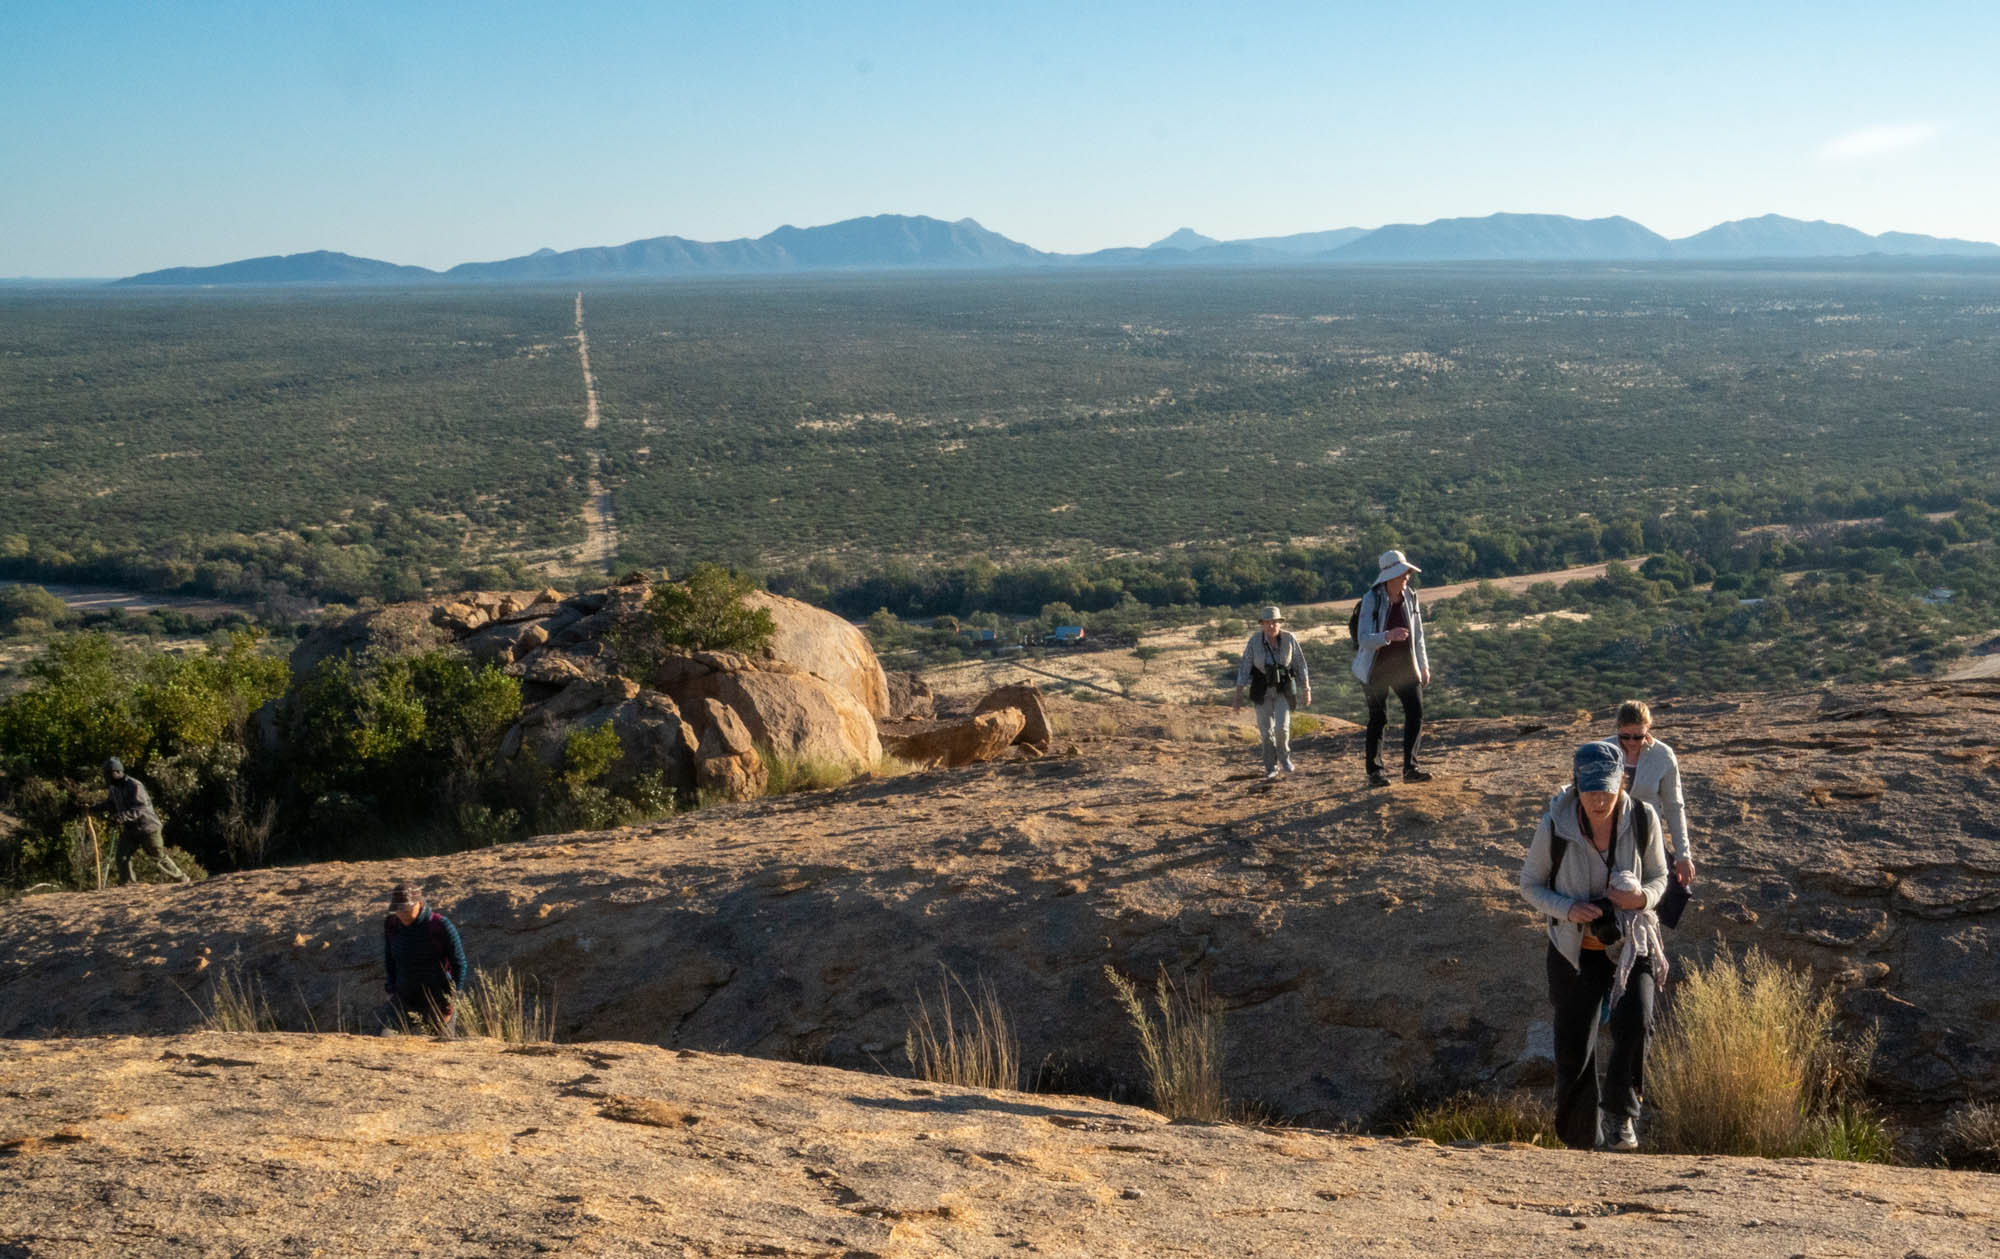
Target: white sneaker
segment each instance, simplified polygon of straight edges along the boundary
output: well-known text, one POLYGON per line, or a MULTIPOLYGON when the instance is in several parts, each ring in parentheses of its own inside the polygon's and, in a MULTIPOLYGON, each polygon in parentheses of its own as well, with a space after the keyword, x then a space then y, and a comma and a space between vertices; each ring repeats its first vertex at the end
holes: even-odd
POLYGON ((1639 1147, 1633 1120, 1628 1117, 1619 1117, 1611 1125, 1607 1148, 1615 1151, 1628 1152, 1636 1151, 1639 1147))
POLYGON ((1287 758, 1282 763, 1281 768, 1285 774, 1292 774, 1296 772, 1294 764, 1291 759, 1287 758))
POLYGON ((1264 777, 1267 781, 1279 778, 1281 771, 1277 766, 1273 766, 1266 769, 1264 777))

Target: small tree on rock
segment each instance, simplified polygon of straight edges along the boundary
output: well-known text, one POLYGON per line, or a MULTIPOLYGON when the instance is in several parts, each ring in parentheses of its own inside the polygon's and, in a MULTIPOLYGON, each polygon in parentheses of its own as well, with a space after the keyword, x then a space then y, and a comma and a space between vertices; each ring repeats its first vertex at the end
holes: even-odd
POLYGON ((750 653, 767 647, 775 633, 775 623, 767 609, 746 607, 741 600, 755 588, 754 583, 713 564, 698 564, 682 582, 663 581, 653 588, 645 606, 646 627, 661 646, 688 651, 725 650, 750 653))

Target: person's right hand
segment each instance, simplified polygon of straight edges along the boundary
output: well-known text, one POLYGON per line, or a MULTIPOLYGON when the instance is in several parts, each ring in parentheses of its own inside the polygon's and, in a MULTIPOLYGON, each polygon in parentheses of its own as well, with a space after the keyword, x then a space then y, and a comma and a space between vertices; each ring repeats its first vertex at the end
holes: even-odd
POLYGON ((1587 923, 1600 917, 1603 911, 1597 906, 1588 901, 1579 900, 1572 902, 1567 915, 1569 922, 1580 924, 1587 923))
POLYGON ((1393 643, 1399 643, 1409 639, 1410 633, 1407 628, 1398 627, 1387 631, 1385 636, 1387 641, 1393 643))

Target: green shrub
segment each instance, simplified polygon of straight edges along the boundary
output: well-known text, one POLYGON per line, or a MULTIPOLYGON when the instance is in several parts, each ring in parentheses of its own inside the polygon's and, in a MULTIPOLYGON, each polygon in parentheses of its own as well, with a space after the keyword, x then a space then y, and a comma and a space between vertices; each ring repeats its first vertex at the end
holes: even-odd
POLYGON ((767 609, 746 607, 741 600, 756 588, 751 580, 712 564, 697 564, 685 580, 660 582, 653 588, 645 606, 645 623, 652 637, 663 646, 688 651, 723 650, 752 653, 769 646, 776 625, 767 609))
POLYGON ((1141 1057, 1156 1109, 1170 1118, 1221 1121, 1227 1119, 1227 1105, 1222 1086, 1223 1052, 1221 1033, 1222 1008, 1208 987, 1206 977, 1199 975, 1183 984, 1175 984, 1162 964, 1156 977, 1154 999, 1159 1021, 1149 1012, 1134 983, 1107 965, 1104 970, 1139 1039, 1141 1057))

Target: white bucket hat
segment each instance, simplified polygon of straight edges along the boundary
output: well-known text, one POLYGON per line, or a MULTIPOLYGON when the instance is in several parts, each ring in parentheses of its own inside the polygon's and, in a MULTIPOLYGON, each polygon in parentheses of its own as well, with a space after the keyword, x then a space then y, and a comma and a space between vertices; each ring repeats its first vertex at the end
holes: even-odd
POLYGON ((1275 605, 1268 605, 1259 610, 1258 621, 1276 621, 1281 622, 1285 619, 1281 608, 1275 605))
POLYGON ((1419 567, 1408 561, 1403 552, 1396 549, 1385 551, 1380 557, 1378 563, 1380 570, 1373 584, 1379 585, 1403 573, 1413 573, 1422 571, 1419 567))

